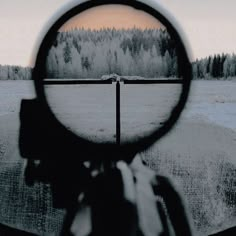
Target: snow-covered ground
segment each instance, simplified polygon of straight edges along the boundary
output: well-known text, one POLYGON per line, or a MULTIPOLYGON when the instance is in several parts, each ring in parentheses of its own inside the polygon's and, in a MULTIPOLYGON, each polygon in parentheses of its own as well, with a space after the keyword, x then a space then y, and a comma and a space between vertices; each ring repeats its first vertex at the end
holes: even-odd
POLYGON ((230 81, 193 81, 192 88, 187 106, 183 115, 183 117, 188 118, 193 118, 197 120, 201 120, 207 122, 212 122, 219 125, 223 127, 231 128, 232 130, 236 131, 236 82, 230 81))
MULTIPOLYGON (((49 104, 52 110, 60 121, 70 129, 77 133, 81 136, 86 137, 95 141, 115 141, 116 123, 116 83, 105 85, 50 85, 46 86, 46 92, 49 104)), ((181 85, 125 85, 121 82, 121 141, 133 139, 147 134, 155 128, 159 127, 161 123, 165 121, 170 113, 178 98, 181 90, 181 85)))
POLYGON ((0 80, 0 116, 13 113, 15 112, 19 112, 21 99, 26 98, 24 99, 29 99, 35 97, 34 86, 32 81, 24 81, 18 80, 16 81, 12 80, 8 80, 6 81, 0 80))
MULTIPOLYGON (((188 118, 198 120, 204 122, 209 122, 217 124, 224 127, 230 128, 236 131, 236 82, 228 81, 193 81, 189 101, 181 118, 188 118)), ((169 99, 174 105, 172 91, 178 93, 178 88, 161 93, 152 85, 139 86, 131 85, 126 85, 121 89, 122 103, 121 111, 123 109, 124 113, 123 121, 125 126, 127 117, 138 113, 138 115, 134 117, 140 121, 141 123, 147 119, 151 122, 158 122, 160 121, 156 118, 158 114, 164 114, 164 112, 159 112, 160 104, 165 104, 165 99, 169 99), (164 100, 160 102, 160 98, 164 100)), ((86 114, 88 112, 93 115, 95 120, 99 120, 95 113, 100 114, 103 112, 104 117, 101 117, 101 121, 106 116, 106 112, 111 113, 107 115, 107 119, 113 120, 115 117, 115 90, 114 85, 102 85, 91 87, 91 85, 83 85, 79 90, 75 89, 69 92, 70 96, 69 97, 65 89, 64 94, 58 93, 56 98, 61 102, 72 102, 73 96, 78 99, 74 103, 74 107, 77 103, 77 112, 86 114), (87 105, 86 112, 80 109, 84 109, 87 105)), ((21 98, 31 98, 35 97, 34 87, 32 81, 0 81, 0 116, 6 114, 19 111, 19 106, 21 98)), ((59 107, 63 109, 63 104, 59 107)))

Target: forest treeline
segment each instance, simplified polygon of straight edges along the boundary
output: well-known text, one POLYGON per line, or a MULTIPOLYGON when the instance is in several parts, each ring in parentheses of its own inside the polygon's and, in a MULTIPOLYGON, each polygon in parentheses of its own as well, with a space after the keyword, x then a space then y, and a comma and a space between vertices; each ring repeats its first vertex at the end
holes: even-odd
POLYGON ((129 76, 139 76, 148 78, 165 77, 173 77, 177 75, 177 68, 175 50, 175 43, 170 37, 167 31, 163 29, 149 29, 143 30, 136 28, 131 29, 111 29, 91 30, 77 29, 66 32, 60 32, 52 47, 49 52, 47 60, 47 76, 50 78, 100 78, 102 75, 116 73, 114 74, 129 76))
POLYGON ((216 79, 220 80, 231 79, 236 77, 236 55, 234 54, 215 54, 217 55, 207 57, 196 61, 192 63, 193 67, 193 75, 194 79, 216 79))
MULTIPOLYGON (((131 29, 108 29, 94 30, 76 29, 66 32, 59 32, 54 43, 49 51, 46 63, 47 73, 47 78, 100 78, 104 75, 115 73, 116 74, 126 76, 138 76, 148 78, 161 78, 159 77, 173 78, 178 76, 177 55, 176 57, 175 43, 171 38, 165 29, 147 29, 143 30, 136 28, 131 29)), ((228 79, 236 76, 236 54, 219 54, 198 60, 192 63, 193 67, 193 75, 194 79, 228 79)), ((15 80, 25 79, 26 80, 31 79, 32 75, 32 68, 26 68, 18 66, 0 66, 0 79, 4 80, 8 79, 15 80)))
POLYGON ((32 77, 32 68, 28 67, 17 66, 5 65, 0 65, 0 80, 30 80, 32 77))

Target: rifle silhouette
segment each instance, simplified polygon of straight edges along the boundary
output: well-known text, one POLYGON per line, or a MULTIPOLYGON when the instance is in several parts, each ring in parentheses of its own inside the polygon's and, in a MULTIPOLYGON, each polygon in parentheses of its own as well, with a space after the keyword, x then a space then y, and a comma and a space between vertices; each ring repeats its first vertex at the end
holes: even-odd
POLYGON ((21 155, 28 160, 25 175, 25 179, 28 184, 32 184, 36 181, 49 182, 52 189, 53 207, 66 209, 67 211, 61 235, 97 236, 120 235, 124 236, 153 235, 167 235, 188 236, 192 235, 191 229, 182 199, 168 179, 162 176, 158 176, 143 163, 138 153, 148 148, 171 129, 178 119, 187 99, 189 91, 192 74, 191 66, 183 43, 178 33, 169 21, 159 12, 141 1, 115 0, 117 1, 100 0, 83 2, 71 9, 54 23, 45 36, 39 49, 33 74, 37 98, 32 100, 23 100, 21 104, 20 120, 21 124, 19 142, 21 155), (112 77, 107 80, 46 80, 47 75, 45 63, 50 49, 55 39, 59 28, 70 18, 87 9, 109 3, 126 5, 141 9, 160 20, 168 29, 174 37, 178 55, 179 79, 173 80, 128 80, 124 78, 112 77), (48 105, 44 89, 44 85, 55 84, 59 85, 66 84, 108 84, 116 82, 116 143, 97 143, 87 140, 76 135, 57 120, 48 105), (150 135, 137 141, 122 143, 120 138, 121 134, 120 115, 120 82, 127 84, 182 84, 182 91, 179 101, 171 112, 169 117, 158 130, 154 130, 150 135))

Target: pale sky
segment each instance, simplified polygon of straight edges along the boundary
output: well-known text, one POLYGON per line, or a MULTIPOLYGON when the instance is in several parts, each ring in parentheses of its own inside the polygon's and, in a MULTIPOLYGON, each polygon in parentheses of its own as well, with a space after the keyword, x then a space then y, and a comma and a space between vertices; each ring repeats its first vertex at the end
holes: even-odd
MULTIPOLYGON (((194 58, 199 58, 207 56, 211 54, 224 52, 229 53, 236 52, 236 13, 235 15, 236 4, 236 0, 155 0, 169 11, 182 27, 191 47, 194 58)), ((1 0, 0 5, 0 64, 20 65, 25 66, 30 65, 34 57, 37 46, 42 36, 41 32, 49 25, 49 19, 59 10, 63 11, 63 6, 68 4, 71 0, 42 0, 38 1, 34 0, 1 0)), ((76 0, 71 1, 75 2, 76 0)))
POLYGON ((60 30, 69 30, 75 28, 75 27, 80 28, 84 27, 85 28, 96 29, 107 28, 111 28, 116 27, 114 28, 120 29, 124 28, 127 29, 135 27, 142 28, 142 29, 149 28, 164 28, 158 20, 150 15, 143 11, 137 10, 131 7, 119 5, 110 5, 102 6, 93 8, 86 11, 73 18, 66 23, 60 30))

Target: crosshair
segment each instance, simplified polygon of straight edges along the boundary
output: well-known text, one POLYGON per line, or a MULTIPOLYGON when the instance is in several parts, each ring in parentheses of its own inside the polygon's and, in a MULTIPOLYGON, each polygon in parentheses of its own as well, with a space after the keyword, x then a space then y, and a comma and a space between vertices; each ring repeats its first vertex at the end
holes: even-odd
POLYGON ((49 84, 88 84, 112 84, 112 80, 84 80, 80 79, 68 80, 70 79, 62 80, 46 80, 47 74, 46 63, 49 51, 56 39, 58 34, 58 31, 68 20, 84 11, 94 7, 110 4, 116 4, 133 7, 134 8, 143 11, 157 19, 166 29, 170 36, 175 42, 177 60, 178 70, 178 79, 153 79, 129 80, 121 77, 119 81, 115 81, 116 85, 116 142, 114 145, 118 146, 121 153, 124 153, 128 150, 133 150, 132 152, 137 153, 145 150, 166 134, 174 125, 178 119, 186 103, 189 93, 192 76, 192 68, 185 45, 181 37, 174 24, 164 15, 165 11, 159 12, 158 7, 156 8, 146 4, 144 0, 137 1, 123 0, 99 0, 97 1, 86 1, 79 4, 63 14, 50 28, 44 38, 39 48, 33 73, 33 77, 37 96, 40 102, 50 113, 54 115, 49 105, 45 94, 44 85, 49 84), (169 116, 161 126, 157 128, 148 136, 136 141, 132 140, 121 144, 121 132, 120 91, 120 83, 127 84, 134 84, 138 85, 151 84, 155 85, 162 84, 182 84, 182 91, 176 104, 169 113, 169 116))
POLYGON ((121 100, 120 92, 121 94, 120 87, 120 83, 123 83, 124 85, 129 84, 135 85, 154 84, 182 84, 184 80, 180 79, 132 79, 132 80, 121 77, 117 75, 116 77, 115 75, 115 82, 113 77, 111 77, 105 80, 97 80, 99 79, 94 80, 72 79, 44 79, 44 85, 77 85, 81 84, 92 85, 100 85, 116 83, 116 134, 115 136, 116 138, 116 143, 119 147, 121 143, 121 107, 120 98, 121 100))

